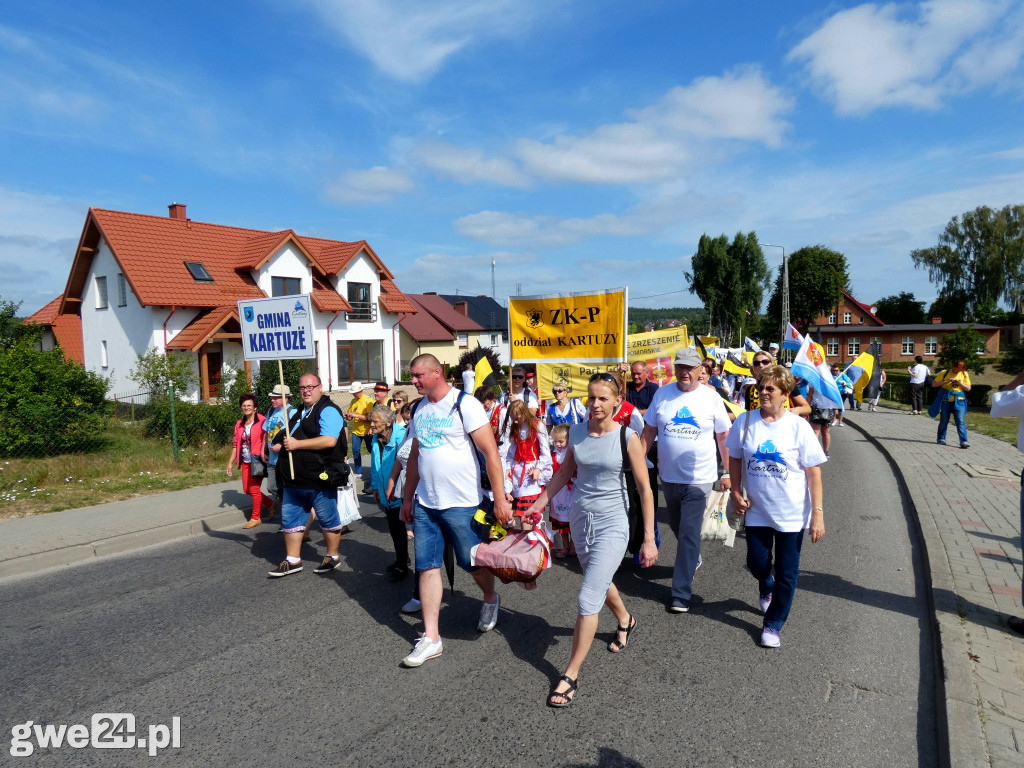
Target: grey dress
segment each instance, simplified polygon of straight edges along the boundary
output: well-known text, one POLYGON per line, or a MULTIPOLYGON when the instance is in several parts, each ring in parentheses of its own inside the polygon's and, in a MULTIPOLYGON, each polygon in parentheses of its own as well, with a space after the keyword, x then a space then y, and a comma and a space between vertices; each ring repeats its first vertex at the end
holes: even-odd
MULTIPOLYGON (((570 427, 569 442, 578 468, 570 514, 570 528, 584 576, 578 599, 578 614, 591 615, 599 613, 604 604, 614 575, 625 555, 628 539, 627 497, 619 433, 619 429, 600 437, 589 435, 586 423, 570 427)), ((627 443, 637 433, 627 428, 627 443)))

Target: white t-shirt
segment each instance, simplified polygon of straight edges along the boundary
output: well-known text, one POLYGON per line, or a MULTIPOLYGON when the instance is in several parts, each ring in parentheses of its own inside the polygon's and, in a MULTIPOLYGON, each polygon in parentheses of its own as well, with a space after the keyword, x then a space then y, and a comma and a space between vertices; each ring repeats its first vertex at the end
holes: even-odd
MULTIPOLYGON (((739 416, 733 425, 725 444, 731 457, 739 457, 745 465, 746 487, 751 506, 746 513, 746 525, 770 527, 783 532, 796 532, 804 529, 809 525, 812 507, 809 487, 804 470, 824 463, 827 459, 809 423, 787 411, 775 422, 765 423, 758 409, 739 416), (745 442, 743 438, 745 421, 750 419, 745 442)), ((733 482, 741 482, 741 478, 733 478, 733 482)))
POLYGON ((666 482, 681 484, 712 484, 718 479, 715 434, 727 432, 731 425, 724 402, 718 394, 709 387, 698 386, 691 392, 681 392, 675 383, 660 388, 653 398, 651 404, 644 417, 644 423, 658 429, 659 476, 666 482))
POLYGON ((479 470, 470 434, 482 427, 490 428, 488 419, 482 405, 471 395, 463 395, 461 405, 462 419, 455 407, 460 391, 452 389, 435 404, 424 398, 417 407, 409 429, 409 435, 417 440, 419 481, 416 491, 420 503, 427 508, 441 510, 457 507, 471 507, 480 503, 482 496, 479 470))
POLYGON ((474 387, 476 375, 474 370, 464 370, 462 373, 463 389, 467 394, 472 396, 474 393, 474 387))
POLYGON ((928 367, 922 363, 913 366, 911 371, 910 384, 920 384, 925 382, 926 378, 930 371, 928 367))

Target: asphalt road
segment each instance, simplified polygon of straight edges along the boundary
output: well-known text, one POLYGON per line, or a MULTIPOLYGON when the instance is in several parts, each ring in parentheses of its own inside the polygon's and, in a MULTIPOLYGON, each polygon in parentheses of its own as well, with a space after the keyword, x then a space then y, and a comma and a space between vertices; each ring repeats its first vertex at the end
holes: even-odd
POLYGON ((560 563, 542 576, 537 591, 504 585, 499 626, 484 636, 474 631, 480 603, 470 578, 461 572, 442 612, 444 655, 413 671, 398 665, 420 630, 419 619, 398 614, 412 584, 392 585, 380 575, 392 558, 384 517, 374 514, 342 541, 346 566, 326 578, 311 573, 323 547, 306 548, 306 571, 281 580, 268 580, 264 573, 283 556, 280 538, 269 525, 258 532, 221 532, 35 577, 0 583, 0 620, 4 649, 0 765, 353 766, 780 766, 936 766, 935 670, 919 552, 891 470, 876 450, 852 429, 836 429, 831 461, 824 469, 827 535, 818 545, 805 544, 798 593, 778 651, 760 649, 756 584, 745 568, 745 541, 732 549, 706 542, 692 614, 666 614, 675 545, 666 526, 660 564, 642 573, 625 566, 616 580, 639 624, 627 650, 616 656, 605 651, 615 620, 605 613, 573 707, 558 712, 543 705, 569 654, 579 571, 560 563), (12 727, 20 723, 89 724, 93 713, 131 712, 139 735, 180 716, 180 746, 151 757, 141 750, 60 747, 11 758, 12 727))

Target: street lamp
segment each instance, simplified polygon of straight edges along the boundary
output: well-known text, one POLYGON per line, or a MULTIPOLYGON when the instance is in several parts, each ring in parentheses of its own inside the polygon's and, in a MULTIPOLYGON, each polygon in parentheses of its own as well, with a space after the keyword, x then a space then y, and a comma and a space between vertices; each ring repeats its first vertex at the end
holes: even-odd
POLYGON ((781 345, 785 343, 785 336, 790 317, 790 309, 788 271, 788 261, 786 257, 785 247, 778 245, 763 243, 761 245, 765 247, 778 247, 782 250, 783 262, 782 285, 782 315, 780 333, 781 340, 780 347, 780 355, 784 349, 781 345))

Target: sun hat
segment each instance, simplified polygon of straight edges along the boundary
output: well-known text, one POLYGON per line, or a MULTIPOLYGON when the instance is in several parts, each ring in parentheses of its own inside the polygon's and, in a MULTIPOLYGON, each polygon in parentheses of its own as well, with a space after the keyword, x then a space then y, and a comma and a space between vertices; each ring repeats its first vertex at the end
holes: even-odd
POLYGON ((273 389, 270 394, 271 397, 280 397, 284 396, 289 397, 291 396, 290 388, 286 385, 277 384, 273 389))
POLYGON ((363 385, 358 381, 354 381, 349 388, 349 392, 353 394, 357 394, 362 393, 363 389, 363 385))

